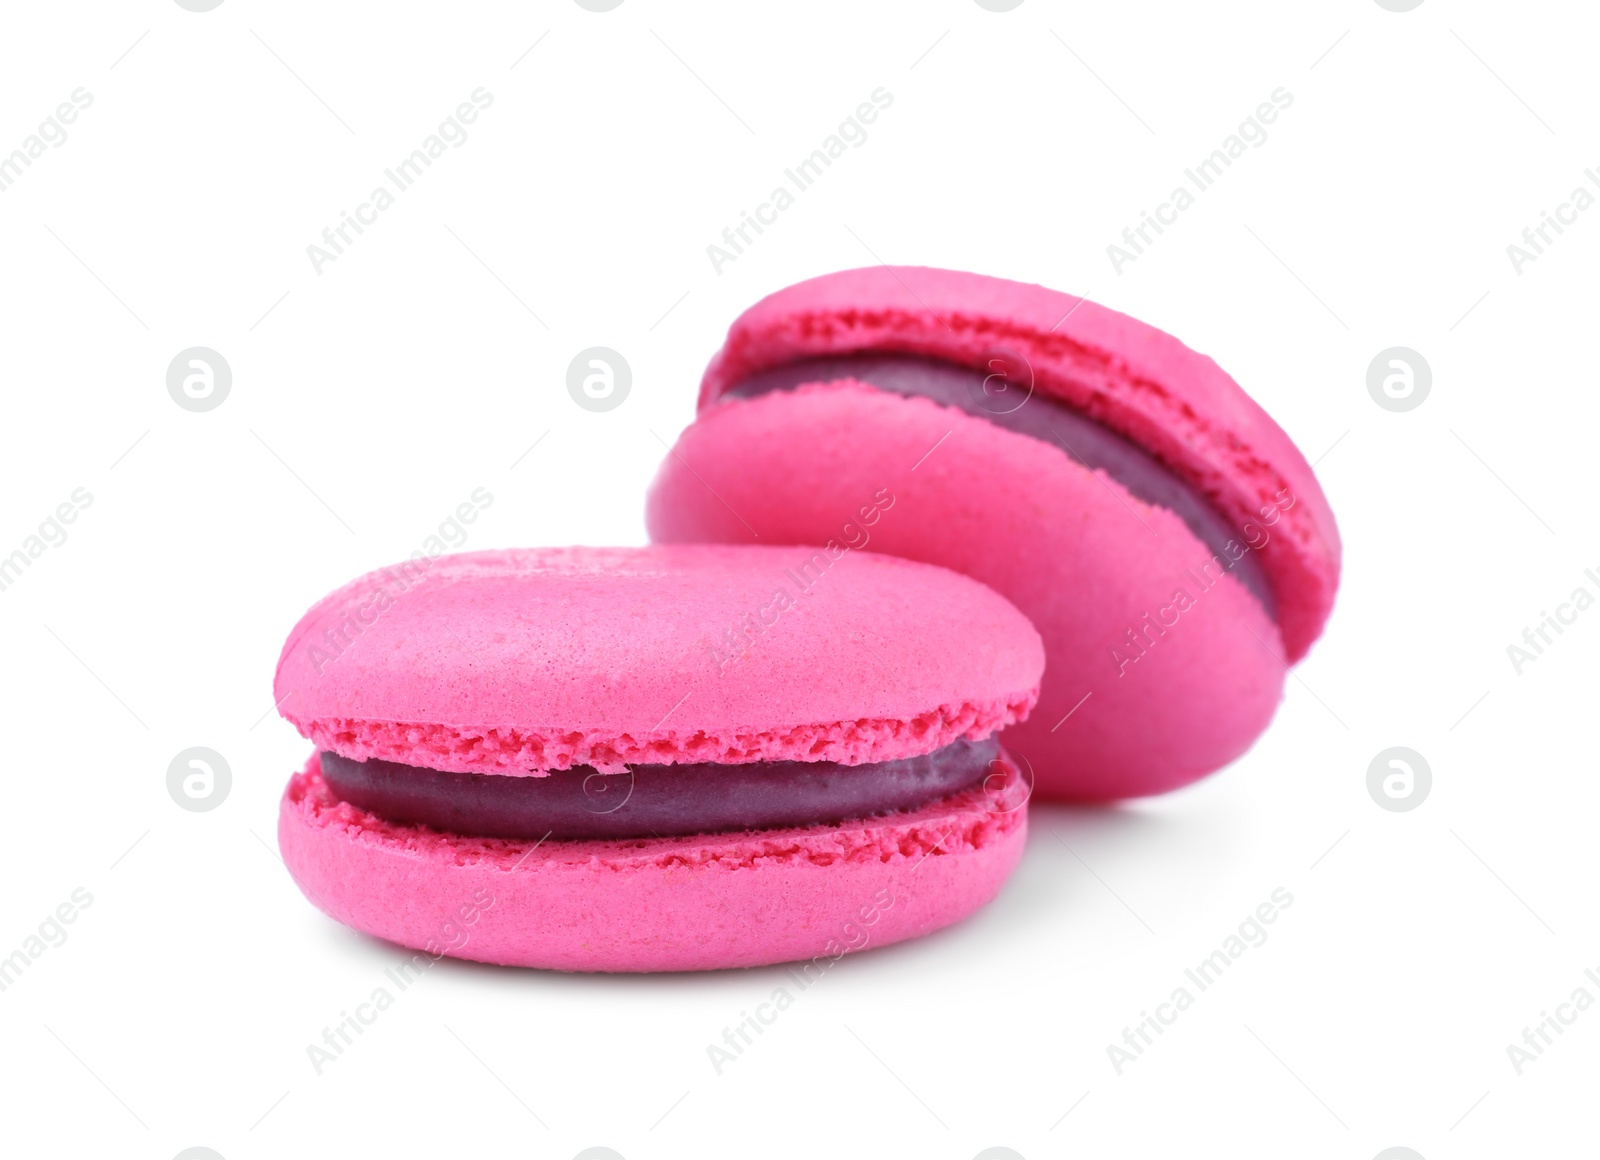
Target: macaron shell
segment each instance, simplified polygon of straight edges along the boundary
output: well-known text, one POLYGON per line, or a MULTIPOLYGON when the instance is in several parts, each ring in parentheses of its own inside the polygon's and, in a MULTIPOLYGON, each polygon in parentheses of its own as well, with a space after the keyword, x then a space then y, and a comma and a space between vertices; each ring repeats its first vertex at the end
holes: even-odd
POLYGON ((879 266, 830 274, 780 290, 751 307, 732 324, 725 345, 706 370, 699 397, 702 414, 750 373, 802 358, 867 350, 912 352, 979 367, 996 355, 1022 356, 1033 371, 1035 389, 1059 398, 1145 447, 1207 497, 1222 514, 1243 529, 1286 493, 1295 503, 1274 528, 1276 547, 1262 557, 1277 594, 1286 659, 1298 660, 1315 641, 1331 609, 1339 575, 1341 545, 1331 510, 1307 462, 1286 434, 1215 362, 1154 327, 1072 295, 981 275, 928 268, 879 266))
POLYGON ((632 972, 717 969, 816 959, 821 967, 848 951, 898 942, 955 922, 992 899, 1021 856, 1027 831, 1026 808, 1002 809, 980 788, 904 814, 835 826, 623 842, 520 843, 474 839, 391 825, 333 799, 322 784, 315 757, 289 784, 280 808, 279 845, 294 880, 315 905, 345 925, 422 952, 498 964, 575 971, 632 972))
POLYGON ((1176 516, 1142 503, 1116 483, 1073 462, 1061 449, 926 399, 892 395, 862 384, 831 383, 720 404, 687 429, 664 462, 647 500, 647 526, 656 540, 740 541, 752 533, 727 513, 731 506, 764 538, 816 539, 837 533, 828 514, 848 507, 854 497, 887 487, 896 501, 872 526, 856 528, 874 550, 937 563, 976 577, 1005 595, 1032 619, 1044 639, 1048 660, 1040 701, 1029 720, 1004 732, 1005 747, 1031 767, 1041 797, 1104 800, 1162 792, 1193 781, 1243 753, 1267 725, 1282 695, 1286 671, 1281 636, 1257 600, 1221 567, 1176 516))
POLYGON ((924 754, 960 738, 979 739, 1025 715, 1036 697, 1044 656, 1037 632, 1015 608, 979 582, 938 568, 842 548, 694 545, 623 549, 546 549, 479 552, 416 562, 365 576, 319 602, 297 625, 283 648, 273 689, 283 715, 320 747, 360 761, 372 758, 463 772, 520 773, 588 765, 609 773, 632 763, 827 760, 856 764, 924 754))

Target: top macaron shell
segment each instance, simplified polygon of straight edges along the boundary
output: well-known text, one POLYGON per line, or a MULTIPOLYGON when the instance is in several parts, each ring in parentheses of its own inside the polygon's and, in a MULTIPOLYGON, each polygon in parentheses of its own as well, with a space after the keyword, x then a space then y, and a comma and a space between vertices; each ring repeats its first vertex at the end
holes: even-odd
POLYGON ((286 640, 273 686, 281 713, 320 747, 357 760, 376 758, 465 772, 533 773, 585 764, 609 772, 633 762, 827 760, 856 764, 928 753, 961 737, 980 738, 1026 715, 1036 698, 1044 660, 1039 635, 1016 609, 986 586, 942 568, 846 549, 677 545, 630 549, 493 550, 413 562, 370 574, 326 597, 305 615, 286 640))
POLYGON ((1287 660, 1298 660, 1311 647, 1330 613, 1339 578, 1341 546, 1331 509, 1306 460, 1285 433, 1215 362, 1154 327, 1086 300, 1040 287, 974 274, 928 268, 877 266, 825 275, 778 291, 749 308, 734 323, 701 381, 700 410, 714 407, 725 391, 757 372, 805 358, 869 351, 911 353, 981 368, 998 355, 1021 356, 1032 370, 1034 389, 1068 404, 1144 447, 1190 484, 1246 535, 1266 517, 1273 522, 1272 541, 1260 556, 1274 591, 1287 660))

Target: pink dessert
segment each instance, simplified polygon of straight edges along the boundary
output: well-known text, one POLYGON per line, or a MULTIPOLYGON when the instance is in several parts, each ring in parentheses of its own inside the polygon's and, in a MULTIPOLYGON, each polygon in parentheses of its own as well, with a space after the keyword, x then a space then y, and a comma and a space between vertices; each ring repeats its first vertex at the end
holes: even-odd
POLYGON ((700 546, 483 552, 412 562, 365 576, 319 602, 289 634, 273 688, 282 712, 319 750, 290 782, 280 809, 279 846, 296 883, 321 910, 356 929, 423 951, 501 964, 595 971, 699 970, 825 957, 912 937, 956 921, 993 897, 1021 854, 1030 781, 994 739, 998 730, 1026 717, 1038 694, 1044 647, 1024 616, 983 584, 936 567, 844 548, 700 546))
POLYGON ((1339 579, 1340 542, 1331 511, 1306 461, 1286 435, 1215 363, 1157 329, 1067 294, 982 276, 933 269, 876 267, 824 276, 777 292, 737 318, 702 380, 699 415, 664 461, 648 498, 647 523, 656 541, 841 543, 945 566, 984 581, 1030 617, 1044 639, 1049 662, 1036 713, 1005 733, 1006 748, 1033 768, 1039 794, 1062 799, 1107 800, 1162 792, 1191 782, 1242 754, 1272 719, 1290 665, 1304 656, 1323 628, 1339 579))

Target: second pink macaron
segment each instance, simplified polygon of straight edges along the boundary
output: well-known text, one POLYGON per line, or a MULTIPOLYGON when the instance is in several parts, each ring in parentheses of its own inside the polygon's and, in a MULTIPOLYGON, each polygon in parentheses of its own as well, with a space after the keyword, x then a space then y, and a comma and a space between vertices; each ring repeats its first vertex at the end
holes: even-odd
POLYGON ((1007 733, 1007 745, 1033 765, 1040 794, 1064 799, 1105 800, 1163 792, 1191 782, 1240 756, 1267 725, 1282 695, 1287 671, 1316 641, 1332 607, 1340 570, 1340 541, 1331 509, 1309 465, 1289 437, 1216 363, 1155 328, 1082 299, 1034 286, 941 269, 873 267, 820 277, 772 294, 738 317, 703 377, 698 415, 663 462, 646 504, 648 528, 656 541, 843 544, 939 564, 980 579, 1015 602, 1043 635, 1049 662, 1037 712, 1007 733), (885 492, 897 497, 891 511, 874 500, 885 492))

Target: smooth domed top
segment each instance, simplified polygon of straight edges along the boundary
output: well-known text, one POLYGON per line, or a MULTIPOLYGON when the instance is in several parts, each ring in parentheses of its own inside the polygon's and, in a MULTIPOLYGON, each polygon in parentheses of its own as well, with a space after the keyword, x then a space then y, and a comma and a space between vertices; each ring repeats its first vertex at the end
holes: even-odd
POLYGON ((827 760, 856 764, 927 753, 960 737, 977 739, 1025 716, 1036 698, 1044 661, 1041 639, 1020 611, 982 583, 936 567, 833 545, 821 548, 690 545, 488 551, 412 561, 366 575, 321 600, 296 624, 282 651, 273 687, 282 714, 321 747, 361 761, 373 757, 436 768, 499 773, 538 772, 584 764, 611 771, 629 762, 827 760))

